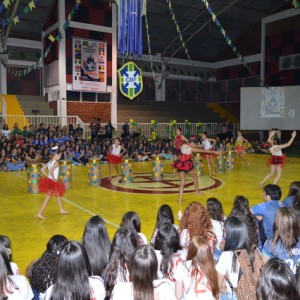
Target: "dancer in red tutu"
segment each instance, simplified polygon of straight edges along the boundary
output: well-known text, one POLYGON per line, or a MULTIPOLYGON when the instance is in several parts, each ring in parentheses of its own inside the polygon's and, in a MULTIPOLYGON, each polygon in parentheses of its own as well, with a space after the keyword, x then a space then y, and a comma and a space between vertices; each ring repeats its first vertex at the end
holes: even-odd
POLYGON ((212 154, 219 154, 219 152, 207 150, 203 150, 197 147, 196 142, 196 137, 192 136, 191 136, 189 140, 189 143, 185 144, 182 145, 181 150, 181 155, 179 160, 175 161, 172 165, 172 167, 176 168, 178 170, 178 174, 180 179, 179 198, 178 202, 181 204, 183 196, 184 189, 186 178, 186 174, 187 174, 193 178, 195 189, 196 195, 200 195, 202 194, 199 190, 198 178, 194 170, 193 169, 193 164, 191 158, 192 158, 192 154, 196 152, 200 152, 212 154))
MULTIPOLYGON (((182 134, 182 128, 177 128, 175 132, 176 134, 175 138, 174 139, 174 151, 173 160, 174 162, 180 159, 181 153, 181 148, 183 144, 188 143, 188 139, 184 136, 182 134)), ((174 169, 174 173, 175 175, 175 170, 177 169, 174 169)))
POLYGON ((112 176, 112 170, 114 164, 117 173, 117 177, 119 180, 120 167, 119 167, 122 160, 122 157, 126 150, 121 144, 121 140, 120 138, 116 138, 114 144, 110 147, 110 151, 107 155, 107 159, 109 163, 109 180, 111 180, 112 176))
POLYGON ((267 142, 269 143, 271 147, 269 149, 272 155, 269 160, 267 164, 271 166, 271 170, 270 172, 259 184, 259 188, 261 188, 266 181, 270 178, 277 173, 277 174, 273 182, 273 184, 277 184, 281 176, 283 165, 284 167, 285 161, 285 156, 282 152, 281 150, 290 146, 293 142, 296 136, 296 131, 293 131, 290 139, 287 143, 283 144, 278 144, 277 132, 273 130, 270 134, 267 142))
MULTIPOLYGON (((46 197, 37 215, 37 217, 41 219, 45 219, 43 213, 48 203, 52 196, 56 196, 61 214, 68 214, 68 212, 64 210, 61 200, 61 196, 63 196, 66 190, 65 186, 62 182, 58 181, 59 175, 59 165, 58 161, 60 160, 62 154, 62 150, 57 150, 50 161, 42 167, 41 171, 46 177, 41 179, 39 182, 39 191, 45 193, 46 193, 46 197), (46 173, 46 169, 48 169, 48 174, 46 173)), ((55 150, 58 148, 54 149, 55 150)))

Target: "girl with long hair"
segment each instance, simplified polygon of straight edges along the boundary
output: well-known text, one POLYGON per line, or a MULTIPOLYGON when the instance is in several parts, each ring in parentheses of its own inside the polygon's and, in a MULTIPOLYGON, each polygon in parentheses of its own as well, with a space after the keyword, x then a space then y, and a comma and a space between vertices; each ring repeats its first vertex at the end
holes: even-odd
POLYGON ((219 292, 218 279, 213 258, 210 247, 202 236, 194 236, 190 242, 186 261, 179 264, 174 274, 175 282, 175 291, 177 299, 195 299, 199 296, 199 299, 219 299, 219 292))
POLYGON ((276 131, 272 130, 270 134, 267 142, 269 143, 271 147, 269 149, 272 155, 269 160, 268 164, 269 164, 271 168, 270 173, 268 173, 265 177, 259 184, 259 188, 261 188, 266 181, 276 174, 276 176, 274 180, 273 179, 273 184, 277 184, 280 178, 282 173, 282 169, 285 164, 285 157, 282 152, 282 149, 284 149, 290 146, 293 142, 296 136, 296 131, 293 131, 290 139, 287 143, 283 144, 278 144, 278 138, 276 138, 277 134, 276 131))
POLYGON ((2 235, 0 235, 0 244, 2 244, 6 250, 10 261, 10 265, 12 270, 12 274, 15 275, 19 275, 20 273, 19 269, 16 263, 14 262, 12 262, 12 247, 11 242, 8 236, 2 235))
POLYGON ((112 242, 110 258, 106 268, 103 276, 106 292, 106 299, 109 299, 111 297, 111 293, 116 283, 121 282, 129 282, 129 274, 128 267, 130 260, 131 255, 138 245, 138 238, 136 233, 127 228, 120 227, 116 233, 114 237, 112 242))
POLYGON ((88 256, 83 246, 79 242, 71 241, 64 245, 59 256, 57 271, 57 279, 56 283, 48 288, 45 295, 45 300, 77 299, 84 300, 103 300, 105 297, 105 291, 102 279, 98 276, 92 276, 88 256))
POLYGON ((173 224, 173 227, 174 225, 177 230, 178 228, 178 226, 174 224, 174 217, 172 209, 169 205, 165 204, 163 204, 159 209, 157 214, 157 218, 155 228, 151 238, 151 245, 153 245, 157 234, 158 229, 164 224, 166 223, 173 224))
POLYGON ((180 245, 180 240, 178 232, 173 225, 169 223, 165 223, 159 227, 155 241, 153 246, 158 260, 158 278, 167 278, 174 282, 174 272, 178 264, 186 259, 186 251, 184 251, 180 245))
POLYGON ((238 195, 237 197, 236 195, 234 202, 233 207, 229 215, 231 217, 233 216, 238 218, 246 224, 248 230, 249 238, 249 243, 250 247, 257 247, 259 244, 258 236, 259 236, 258 232, 258 228, 255 217, 251 211, 248 200, 246 197, 238 195))
POLYGON ((90 218, 86 224, 82 239, 82 243, 86 250, 90 262, 92 273, 93 275, 97 275, 101 277, 103 276, 103 273, 109 260, 110 252, 110 247, 111 247, 109 238, 105 222, 100 216, 97 215, 90 218))
POLYGON ((214 257, 216 262, 221 254, 222 243, 224 234, 224 223, 226 219, 221 202, 218 199, 214 198, 208 198, 207 201, 206 205, 207 211, 211 219, 213 231, 216 237, 216 244, 214 250, 214 257))
POLYGON ((2 244, 0 244, 0 299, 14 299, 31 300, 34 296, 29 284, 25 277, 21 275, 13 275, 13 273, 10 264, 9 256, 6 247, 2 244))
POLYGON ((296 270, 298 263, 300 260, 300 250, 299 227, 298 220, 296 216, 293 211, 285 207, 283 207, 278 210, 275 218, 274 229, 274 237, 266 241, 262 251, 263 255, 263 260, 265 264, 271 257, 277 257, 280 259, 285 261, 289 266, 294 274, 296 274, 296 270))
POLYGON ((295 181, 290 184, 290 186, 288 195, 283 201, 283 206, 290 208, 291 208, 298 203, 300 203, 300 181, 295 181))
POLYGON ((298 294, 297 289, 297 283, 294 275, 287 264, 283 261, 277 258, 273 258, 267 262, 263 269, 258 282, 257 287, 257 300, 296 300, 300 298, 300 294, 298 294))
POLYGON ((181 218, 179 229, 180 239, 182 247, 187 250, 190 242, 194 236, 202 236, 210 246, 212 253, 215 246, 216 241, 216 237, 214 233, 210 217, 206 209, 201 203, 197 202, 193 202, 188 205, 181 218))
POLYGON ((129 211, 123 215, 120 226, 121 227, 127 228, 131 230, 137 234, 139 238, 138 244, 147 244, 147 240, 146 236, 142 233, 141 232, 141 222, 139 217, 137 213, 132 211, 129 211))
POLYGON ((119 138, 115 138, 114 143, 110 148, 110 150, 106 157, 107 157, 107 161, 109 162, 109 179, 110 181, 112 177, 112 173, 113 165, 114 165, 117 175, 117 179, 119 179, 120 173, 120 165, 122 160, 122 156, 125 154, 126 150, 121 144, 121 139, 119 138))
POLYGON ((39 180, 39 191, 47 194, 37 215, 38 218, 43 219, 47 219, 42 215, 48 203, 52 196, 56 196, 61 214, 69 214, 63 207, 62 203, 61 198, 64 194, 66 190, 66 188, 63 182, 59 181, 59 161, 62 155, 62 150, 57 150, 50 161, 42 167, 41 171, 46 177, 39 180), (48 170, 48 174, 46 173, 46 169, 48 170))
POLYGON ((44 294, 49 287, 56 282, 57 276, 57 268, 58 258, 62 248, 68 241, 66 237, 62 235, 55 235, 51 237, 46 246, 46 251, 42 254, 41 258, 29 265, 26 271, 26 276, 29 278, 31 286, 35 295, 35 299, 43 299, 44 294))
POLYGON ((111 297, 112 300, 159 300, 163 299, 176 300, 176 298, 171 284, 167 279, 157 280, 157 271, 158 265, 156 256, 153 248, 149 245, 141 245, 132 254, 129 265, 130 281, 132 282, 123 282, 116 284, 111 297))
POLYGON ((221 295, 220 300, 236 300, 237 296, 235 292, 238 283, 240 266, 238 260, 238 252, 245 250, 248 258, 248 265, 253 271, 254 267, 254 261, 260 257, 259 252, 255 248, 251 248, 249 244, 248 231, 246 224, 236 217, 229 217, 225 222, 225 241, 224 250, 222 253, 216 266, 216 269, 218 273, 218 277, 219 287, 223 287, 225 280, 226 284, 226 292, 221 295))

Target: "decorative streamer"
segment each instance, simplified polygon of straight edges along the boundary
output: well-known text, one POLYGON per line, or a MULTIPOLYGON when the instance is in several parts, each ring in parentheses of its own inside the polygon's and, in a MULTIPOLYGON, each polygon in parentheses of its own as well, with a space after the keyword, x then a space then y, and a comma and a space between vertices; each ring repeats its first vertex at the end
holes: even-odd
POLYGON ((230 46, 233 51, 236 55, 236 56, 241 62, 248 71, 250 73, 253 75, 256 75, 254 71, 252 69, 250 65, 246 63, 244 59, 235 46, 232 41, 227 34, 225 30, 222 26, 220 22, 215 14, 213 10, 210 6, 208 1, 206 0, 201 0, 204 4, 206 7, 208 11, 211 16, 212 20, 216 25, 219 29, 225 40, 228 46, 230 46))
MULTIPOLYGON (((28 5, 27 5, 14 17, 10 17, 6 19, 2 19, 0 22, 1 26, 0 31, 1 33, 8 25, 13 24, 16 26, 20 21, 21 19, 35 8, 37 3, 40 1, 38 0, 33 0, 31 1, 30 1, 28 5)), ((8 0, 2 2, 4 3, 0 4, 0 14, 3 10, 3 7, 7 8, 10 4, 14 4, 15 0, 8 0)))
POLYGON ((181 42, 186 55, 191 65, 193 65, 193 64, 190 57, 189 53, 182 35, 182 33, 178 24, 173 7, 172 6, 171 0, 165 0, 167 1, 170 13, 170 15, 175 26, 181 42))
POLYGON ((147 16, 147 11, 145 14, 145 24, 147 37, 148 51, 152 73, 153 79, 156 87, 158 88, 158 84, 157 82, 155 73, 154 68, 152 53, 150 41, 149 28, 149 26, 147 16))
POLYGON ((41 64, 45 57, 47 57, 54 42, 60 42, 63 38, 63 34, 69 26, 73 15, 79 10, 79 6, 81 2, 81 0, 76 0, 74 5, 71 10, 61 29, 55 37, 50 34, 48 35, 48 39, 52 42, 41 56, 36 62, 36 63, 29 67, 21 70, 16 70, 6 65, 4 61, 1 58, 1 62, 6 69, 8 73, 14 76, 19 77, 25 76, 34 70, 41 64))
POLYGON ((119 52, 123 55, 129 55, 133 56, 135 54, 142 55, 142 17, 145 7, 142 0, 117 0, 118 10, 118 48, 119 52))

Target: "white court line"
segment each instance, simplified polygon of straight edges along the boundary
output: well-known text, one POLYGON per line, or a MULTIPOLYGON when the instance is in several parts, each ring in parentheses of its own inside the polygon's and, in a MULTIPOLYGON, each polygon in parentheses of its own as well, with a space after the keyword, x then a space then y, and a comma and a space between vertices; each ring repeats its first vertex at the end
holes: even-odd
MULTIPOLYGON (((91 210, 86 209, 83 207, 68 199, 64 197, 61 197, 62 200, 66 202, 77 208, 82 211, 92 216, 98 215, 99 214, 89 211, 91 210)), ((116 228, 118 228, 120 227, 116 224, 106 219, 101 216, 104 221, 108 224, 116 228)), ((27 178, 18 173, 13 172, 12 174, 13 174, 22 179, 26 181, 27 181, 27 178)))

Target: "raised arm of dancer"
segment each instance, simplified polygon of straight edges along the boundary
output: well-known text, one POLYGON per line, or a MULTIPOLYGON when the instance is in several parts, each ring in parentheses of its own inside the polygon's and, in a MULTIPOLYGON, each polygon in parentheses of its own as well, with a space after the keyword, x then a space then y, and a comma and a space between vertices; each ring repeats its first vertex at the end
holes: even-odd
POLYGON ((217 154, 218 155, 223 153, 222 151, 206 150, 201 149, 197 147, 193 147, 192 150, 192 152, 203 153, 213 154, 217 154))
POLYGON ((267 142, 272 144, 273 142, 273 138, 276 133, 275 131, 271 131, 268 138, 267 142))
POLYGON ((290 139, 287 143, 280 145, 276 146, 276 149, 275 150, 283 149, 289 147, 293 142, 296 136, 296 131, 293 131, 290 139))

